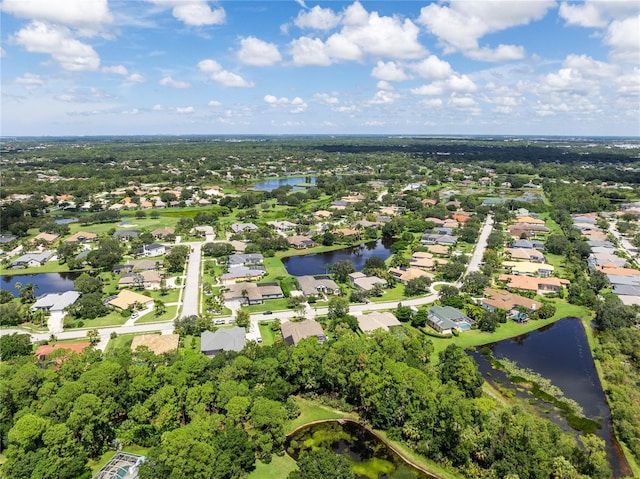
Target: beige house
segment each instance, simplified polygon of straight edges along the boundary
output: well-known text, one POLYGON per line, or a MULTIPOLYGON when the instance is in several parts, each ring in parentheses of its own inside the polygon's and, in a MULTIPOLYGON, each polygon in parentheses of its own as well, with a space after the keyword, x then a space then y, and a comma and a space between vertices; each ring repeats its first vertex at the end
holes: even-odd
POLYGON ((131 291, 127 290, 123 290, 118 293, 118 295, 109 301, 108 304, 118 309, 125 310, 132 306, 138 305, 144 307, 152 306, 154 302, 153 298, 131 291))

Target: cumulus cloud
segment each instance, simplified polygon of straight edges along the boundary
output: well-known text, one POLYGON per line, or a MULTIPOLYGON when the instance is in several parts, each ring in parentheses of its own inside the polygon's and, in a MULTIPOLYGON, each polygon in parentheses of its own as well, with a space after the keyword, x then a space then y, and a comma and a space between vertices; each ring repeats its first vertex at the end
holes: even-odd
POLYGON ((532 21, 542 19, 547 11, 555 5, 554 0, 545 0, 506 2, 498 0, 487 0, 480 2, 471 2, 460 0, 450 1, 450 6, 431 4, 422 8, 418 22, 426 27, 429 32, 437 36, 446 53, 450 53, 458 51, 477 60, 488 61, 503 61, 521 58, 525 55, 522 47, 510 45, 501 45, 495 49, 480 47, 479 40, 485 35, 519 25, 526 25, 532 21))
POLYGON ((76 28, 85 36, 90 36, 100 31, 104 25, 113 22, 113 17, 109 10, 107 0, 3 0, 2 5, 2 11, 22 18, 56 23, 76 28))
POLYGON ((395 89, 393 85, 386 81, 382 80, 381 80, 376 83, 376 88, 379 90, 393 90, 395 89))
POLYGON ((176 107, 175 111, 180 114, 191 114, 195 112, 195 108, 192 106, 189 106, 185 107, 176 107))
POLYGON ((565 20, 567 25, 571 25, 594 28, 603 28, 607 26, 609 22, 616 19, 620 20, 636 13, 638 8, 637 2, 633 1, 617 1, 587 0, 580 3, 571 3, 564 2, 560 5, 559 12, 559 16, 565 20))
POLYGON ((414 94, 419 95, 427 95, 432 96, 441 95, 449 92, 458 93, 471 93, 477 90, 476 84, 466 75, 452 74, 448 79, 434 81, 430 84, 409 90, 414 94))
POLYGON ((215 100, 212 100, 208 102, 208 106, 211 107, 215 108, 223 106, 221 105, 223 104, 219 101, 215 100))
POLYGON ((210 59, 204 59, 197 64, 200 71, 210 74, 210 79, 225 86, 232 87, 253 87, 253 83, 247 81, 239 75, 223 69, 223 68, 217 61, 210 59))
POLYGON ((612 52, 611 56, 613 60, 628 63, 640 63, 640 44, 638 37, 640 30, 640 14, 623 20, 613 21, 609 26, 603 42, 612 48, 612 52))
POLYGON ((21 76, 22 77, 17 77, 14 81, 19 84, 23 85, 27 90, 33 90, 38 88, 44 85, 45 81, 41 77, 40 75, 34 74, 28 72, 21 76))
POLYGON ((206 0, 146 0, 161 7, 172 8, 172 13, 175 18, 181 21, 186 25, 191 26, 217 25, 222 24, 226 21, 226 13, 223 7, 212 9, 206 0))
POLYGON ((337 61, 361 61, 366 57, 400 59, 413 59, 421 57, 425 52, 425 48, 418 42, 419 28, 411 20, 405 19, 404 21, 397 17, 381 16, 376 12, 367 12, 359 2, 355 2, 344 10, 340 17, 340 31, 333 34, 325 41, 319 38, 313 38, 306 36, 300 37, 291 43, 291 49, 294 64, 298 66, 310 65, 325 66, 337 61))
POLYGON ((449 63, 440 59, 436 55, 431 55, 418 63, 411 65, 411 68, 415 71, 422 77, 428 79, 441 79, 449 77, 453 72, 453 71, 449 63))
POLYGON ((339 100, 336 96, 325 93, 319 93, 314 95, 314 98, 319 101, 323 103, 331 105, 340 103, 339 102, 339 100))
POLYGON ((141 75, 137 73, 132 73, 134 74, 131 74, 126 77, 127 81, 135 83, 142 83, 146 81, 144 77, 141 75))
POLYGON ((175 80, 170 76, 164 76, 159 82, 160 85, 178 89, 186 89, 191 87, 191 83, 184 81, 179 81, 175 80))
POLYGON ((247 65, 258 66, 269 66, 281 61, 281 56, 276 45, 272 43, 269 43, 254 37, 248 37, 241 40, 241 47, 238 53, 238 59, 243 63, 247 65))
POLYGON ((12 38, 14 42, 23 47, 29 52, 49 54, 62 68, 72 71, 94 71, 98 69, 100 64, 100 59, 96 51, 90 46, 76 39, 67 27, 59 25, 54 25, 40 21, 34 21, 17 32, 12 38))
POLYGON ((293 22, 298 28, 306 28, 320 30, 327 30, 335 28, 340 23, 340 15, 336 14, 329 8, 323 8, 316 6, 308 11, 301 11, 293 22))
POLYGON ((399 97, 399 95, 389 91, 381 90, 376 92, 374 96, 369 100, 368 104, 373 105, 378 105, 391 104, 395 102, 399 97))
POLYGON ((131 75, 125 66, 121 65, 116 65, 114 66, 102 67, 101 71, 105 73, 111 73, 119 75, 126 77, 127 81, 135 83, 141 83, 146 81, 143 76, 139 74, 135 73, 131 75))
POLYGON ((400 65, 395 62, 391 61, 387 62, 382 61, 378 61, 376 65, 372 70, 371 75, 375 78, 386 81, 402 81, 406 80, 410 78, 404 71, 404 70, 400 65))
POLYGON ((281 97, 279 98, 270 94, 266 94, 263 99, 266 103, 275 108, 276 107, 286 106, 291 107, 289 112, 296 114, 304 112, 308 107, 307 103, 300 97, 296 97, 291 100, 285 97, 281 97))

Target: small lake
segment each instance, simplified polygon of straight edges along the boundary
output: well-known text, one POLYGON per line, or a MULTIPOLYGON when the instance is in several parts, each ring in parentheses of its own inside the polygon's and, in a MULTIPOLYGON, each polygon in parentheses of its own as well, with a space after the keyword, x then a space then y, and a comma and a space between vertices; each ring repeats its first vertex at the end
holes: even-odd
POLYGON ((310 183, 315 184, 316 182, 316 177, 314 176, 309 177, 301 176, 285 178, 275 178, 258 182, 253 185, 252 189, 261 191, 265 191, 269 192, 281 186, 286 186, 288 185, 293 187, 293 190, 302 190, 306 188, 297 186, 296 185, 307 183, 307 179, 310 179, 310 183))
POLYGON ((298 430, 288 437, 285 442, 285 450, 296 461, 303 451, 307 451, 321 447, 329 449, 337 454, 344 455, 350 460, 351 464, 359 479, 431 479, 435 476, 428 475, 407 464, 393 451, 368 430, 354 422, 335 420, 309 425, 298 430))
MULTIPOLYGON (((610 412, 595 366, 583 327, 580 320, 576 318, 564 318, 556 322, 533 332, 487 345, 496 359, 508 359, 517 363, 520 368, 529 369, 548 379, 562 390, 565 396, 576 401, 582 408, 587 417, 602 423, 602 428, 596 432, 606 443, 607 457, 615 477, 623 477, 631 472, 621 452, 613 431, 610 412)), ((472 354, 485 378, 490 382, 499 377, 504 385, 508 384, 504 373, 494 370, 489 363, 478 351, 472 354)))
POLYGON ((18 295, 18 291, 15 287, 16 283, 21 283, 23 286, 29 283, 36 285, 35 294, 37 297, 50 293, 62 293, 74 289, 73 281, 82 273, 76 272, 65 272, 63 273, 49 273, 27 274, 4 276, 0 276, 0 289, 10 291, 16 298, 18 295))
POLYGON ((344 248, 327 252, 285 257, 282 261, 288 273, 295 276, 325 274, 329 274, 329 266, 341 260, 348 260, 352 261, 357 272, 363 269, 365 261, 370 257, 377 256, 385 260, 393 254, 390 248, 394 241, 393 239, 389 238, 369 242, 361 245, 344 248))

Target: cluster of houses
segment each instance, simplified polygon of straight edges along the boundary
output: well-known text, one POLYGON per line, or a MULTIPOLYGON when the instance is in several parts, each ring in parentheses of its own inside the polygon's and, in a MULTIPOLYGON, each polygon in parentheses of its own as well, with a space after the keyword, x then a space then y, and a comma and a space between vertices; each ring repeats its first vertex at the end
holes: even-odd
POLYGON ((591 253, 587 260, 590 271, 600 271, 605 275, 611 287, 613 294, 617 295, 624 305, 640 305, 640 270, 628 267, 627 259, 622 256, 616 246, 608 239, 608 235, 597 224, 598 216, 594 213, 588 213, 577 215, 572 215, 573 227, 579 230, 591 248, 591 253))

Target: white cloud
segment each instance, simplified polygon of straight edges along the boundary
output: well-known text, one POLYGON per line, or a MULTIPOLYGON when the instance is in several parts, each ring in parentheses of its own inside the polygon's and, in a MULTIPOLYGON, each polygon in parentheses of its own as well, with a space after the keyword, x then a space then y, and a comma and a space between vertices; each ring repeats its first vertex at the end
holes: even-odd
POLYGON ((418 95, 428 95, 432 96, 441 95, 448 92, 461 93, 471 93, 476 91, 477 87, 473 81, 466 75, 452 74, 448 79, 435 81, 430 84, 411 89, 411 93, 418 95))
POLYGON ((176 107, 175 111, 180 114, 191 114, 195 112, 195 108, 192 106, 189 106, 185 107, 176 107))
POLYGON ((135 83, 142 83, 146 81, 146 80, 142 75, 135 73, 132 74, 127 76, 127 81, 135 83))
POLYGON ((419 29, 410 19, 402 20, 398 17, 381 16, 376 12, 367 12, 361 4, 356 1, 341 13, 341 28, 339 32, 333 34, 324 42, 319 38, 301 37, 291 42, 293 61, 295 65, 300 66, 312 65, 321 66, 326 66, 336 61, 361 61, 367 56, 377 58, 412 59, 421 57, 426 51, 418 41, 419 29))
POLYGON ((636 67, 634 69, 624 75, 620 75, 615 78, 615 82, 618 86, 616 91, 619 95, 626 96, 640 96, 640 68, 636 67))
POLYGON ((126 115, 136 115, 140 113, 139 109, 135 108, 134 108, 130 110, 124 110, 120 112, 121 114, 126 115))
POLYGON ((448 62, 441 60, 436 55, 430 55, 430 56, 418 63, 412 65, 411 68, 418 73, 421 77, 429 79, 443 79, 448 77, 454 72, 448 62))
POLYGON ((288 112, 295 114, 303 113, 308 107, 307 103, 300 97, 296 97, 291 100, 285 97, 281 97, 279 98, 273 95, 268 94, 263 97, 265 102, 274 108, 278 107, 287 106, 292 108, 288 112))
POLYGON ((319 93, 314 95, 314 98, 323 103, 331 105, 333 104, 337 104, 339 103, 339 99, 335 96, 325 93, 319 93))
POLYGON ((216 108, 222 106, 222 104, 220 101, 214 100, 212 100, 208 102, 208 106, 216 108))
POLYGON ((377 90, 393 90, 395 89, 393 85, 386 81, 382 80, 381 80, 376 83, 377 90))
POLYGON ((485 47, 480 47, 478 42, 485 35, 519 25, 526 25, 532 21, 542 19, 547 11, 556 4, 553 0, 510 1, 488 0, 475 2, 460 0, 450 1, 450 6, 431 4, 422 8, 418 22, 425 26, 429 32, 437 36, 446 53, 459 51, 468 56, 472 56, 479 60, 490 61, 502 61, 517 58, 522 58, 524 54, 522 47, 510 45, 501 45, 495 50, 485 47))
POLYGON ((559 12, 559 16, 566 20, 567 25, 571 25, 594 28, 603 28, 607 26, 611 20, 622 19, 628 16, 637 13, 638 7, 637 2, 625 0, 621 1, 586 0, 580 3, 569 4, 564 2, 560 5, 559 12))
POLYGON ((394 103, 396 99, 398 99, 400 95, 393 93, 389 91, 380 90, 374 95, 372 99, 370 99, 368 103, 371 105, 375 105, 390 104, 394 103))
POLYGON ((163 105, 157 104, 151 108, 153 112, 154 111, 161 111, 165 110, 165 107, 163 105))
POLYGON ((640 63, 640 43, 639 39, 640 31, 640 15, 636 15, 622 20, 613 21, 609 26, 603 42, 612 47, 612 59, 620 62, 633 63, 640 63))
POLYGON ((6 56, 6 50, 4 48, 0 47, 0 57, 2 57, 6 56))
POLYGON ((291 52, 294 65, 299 66, 329 66, 332 62, 321 39, 314 39, 307 37, 301 37, 291 42, 291 52))
POLYGON ((96 51, 89 45, 85 44, 74 38, 70 30, 66 27, 38 21, 34 21, 16 33, 11 39, 22 46, 29 52, 49 54, 62 68, 72 71, 94 71, 98 69, 100 64, 100 59, 96 51))
POLYGON ((39 76, 41 75, 34 74, 27 72, 23 76, 15 78, 15 82, 24 86, 28 90, 33 90, 38 88, 44 85, 45 81, 39 76))
POLYGON ((178 89, 186 89, 191 87, 191 83, 184 81, 180 81, 174 80, 171 76, 167 76, 162 78, 159 82, 160 85, 178 89))
POLYGON ((85 36, 90 36, 101 30, 103 25, 113 22, 113 17, 110 13, 107 0, 3 0, 2 5, 2 11, 23 18, 34 20, 46 21, 75 27, 85 36))
POLYGON ((241 47, 238 53, 238 58, 242 63, 254 66, 269 66, 281 61, 281 56, 276 45, 272 43, 268 43, 255 37, 248 37, 241 40, 241 47))
POLYGON ((308 11, 301 11, 293 22, 298 28, 307 28, 319 30, 328 30, 336 27, 340 21, 340 16, 336 14, 329 8, 323 8, 316 6, 308 11))
POLYGON ((128 70, 122 65, 115 65, 117 66, 102 67, 102 72, 108 73, 112 73, 125 76, 128 75, 128 70))
POLYGON ((371 73, 373 77, 381 80, 390 81, 403 81, 409 79, 409 77, 404 71, 402 67, 396 63, 392 61, 386 62, 382 61, 378 61, 376 65, 373 69, 371 73))
POLYGON ((438 98, 433 98, 435 99, 429 99, 423 100, 418 104, 420 105, 429 108, 438 108, 442 107, 443 103, 442 99, 438 98))
POLYGON ((214 81, 228 87, 254 87, 253 83, 247 81, 239 75, 223 69, 223 68, 217 61, 210 59, 204 59, 197 64, 200 71, 210 74, 210 78, 214 81))
POLYGON ((224 8, 220 7, 212 10, 206 0, 146 0, 158 6, 169 8, 173 7, 172 13, 175 18, 190 26, 218 25, 224 23, 226 19, 226 13, 224 8))
POLYGON ((476 101, 472 98, 467 96, 461 97, 456 96, 452 96, 449 101, 451 105, 461 108, 468 108, 476 106, 476 101))

